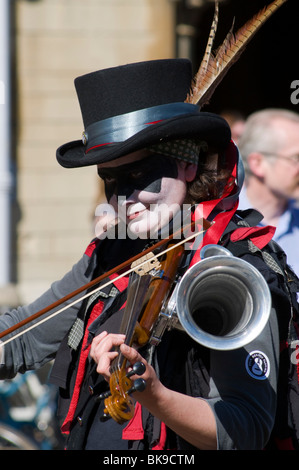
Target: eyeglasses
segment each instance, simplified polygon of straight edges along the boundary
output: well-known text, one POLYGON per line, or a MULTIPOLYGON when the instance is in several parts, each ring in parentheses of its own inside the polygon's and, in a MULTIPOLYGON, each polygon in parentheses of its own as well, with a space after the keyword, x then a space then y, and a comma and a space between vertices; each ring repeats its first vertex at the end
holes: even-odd
POLYGON ((286 160, 295 165, 299 163, 299 154, 297 154, 289 156, 285 156, 278 154, 277 154, 270 152, 261 151, 260 153, 264 155, 272 156, 276 158, 286 160))

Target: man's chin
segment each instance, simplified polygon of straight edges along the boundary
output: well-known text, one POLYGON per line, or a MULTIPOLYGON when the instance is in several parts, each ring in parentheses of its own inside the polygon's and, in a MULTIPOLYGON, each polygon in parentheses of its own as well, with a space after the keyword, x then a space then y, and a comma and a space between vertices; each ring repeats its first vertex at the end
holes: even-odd
POLYGON ((127 234, 129 238, 134 239, 140 238, 141 239, 156 239, 158 236, 159 231, 159 227, 146 227, 148 226, 143 227, 139 225, 137 227, 135 226, 128 225, 127 228, 127 234))
POLYGON ((294 200, 298 202, 299 205, 299 187, 296 187, 296 188, 289 192, 288 200, 289 199, 294 200))
POLYGON ((168 227, 168 231, 166 230, 169 236, 169 220, 163 221, 165 222, 159 220, 159 222, 146 220, 139 220, 135 220, 130 222, 127 226, 127 232, 129 237, 134 239, 138 238, 143 239, 155 240, 161 236, 161 227, 168 227))

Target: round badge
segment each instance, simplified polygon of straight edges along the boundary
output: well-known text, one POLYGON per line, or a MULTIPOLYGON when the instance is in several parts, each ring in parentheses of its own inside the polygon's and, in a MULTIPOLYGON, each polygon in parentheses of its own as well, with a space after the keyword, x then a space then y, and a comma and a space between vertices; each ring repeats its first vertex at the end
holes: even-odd
POLYGON ((268 357, 262 352, 257 350, 249 353, 246 359, 246 369, 249 375, 255 379, 260 380, 265 380, 269 376, 270 370, 270 363, 268 357))

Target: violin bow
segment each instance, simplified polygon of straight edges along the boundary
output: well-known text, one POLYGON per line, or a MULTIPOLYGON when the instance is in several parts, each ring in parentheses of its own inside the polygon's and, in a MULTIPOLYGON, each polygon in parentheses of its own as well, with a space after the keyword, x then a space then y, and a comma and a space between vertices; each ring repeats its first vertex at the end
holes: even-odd
MULTIPOLYGON (((180 245, 190 241, 206 231, 213 223, 209 222, 205 219, 201 219, 181 228, 167 238, 160 240, 152 246, 132 257, 128 260, 115 267, 82 286, 46 307, 42 309, 0 333, 0 340, 10 334, 36 320, 52 310, 67 302, 76 296, 100 283, 105 279, 115 273, 121 271, 144 257, 147 258, 138 264, 138 268, 148 263, 149 261, 146 255, 150 253, 172 240, 184 230, 193 229, 197 223, 202 226, 202 230, 183 239, 166 249, 155 255, 154 258, 161 257, 169 251, 180 245)), ((119 275, 115 278, 100 286, 71 302, 44 318, 2 342, 1 340, 1 345, 4 346, 18 337, 26 333, 45 322, 92 295, 99 290, 104 288, 116 281, 136 270, 136 265, 125 272, 119 275)))

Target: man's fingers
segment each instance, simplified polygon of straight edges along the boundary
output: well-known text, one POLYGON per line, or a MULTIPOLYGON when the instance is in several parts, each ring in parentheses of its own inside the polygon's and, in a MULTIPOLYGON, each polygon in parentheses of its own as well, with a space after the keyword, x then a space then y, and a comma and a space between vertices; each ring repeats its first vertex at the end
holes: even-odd
POLYGON ((96 360, 96 356, 112 349, 113 349, 114 346, 118 346, 124 342, 125 337, 124 335, 116 334, 109 334, 105 331, 100 334, 93 339, 90 352, 91 357, 96 360))
POLYGON ((119 354, 116 352, 106 352, 102 357, 100 361, 98 362, 97 367, 97 372, 102 375, 106 379, 104 380, 109 381, 110 377, 110 365, 112 361, 119 354))
POLYGON ((139 361, 142 362, 144 362, 144 358, 138 353, 138 351, 133 348, 130 347, 125 344, 121 344, 120 349, 123 355, 128 359, 131 364, 133 364, 139 361))

